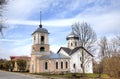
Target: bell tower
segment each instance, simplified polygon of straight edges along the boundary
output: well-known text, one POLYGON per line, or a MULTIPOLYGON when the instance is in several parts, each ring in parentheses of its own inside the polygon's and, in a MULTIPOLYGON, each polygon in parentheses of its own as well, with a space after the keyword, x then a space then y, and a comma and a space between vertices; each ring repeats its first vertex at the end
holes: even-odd
POLYGON ((42 27, 41 20, 41 11, 40 14, 40 24, 38 28, 32 33, 32 38, 33 42, 32 49, 32 54, 44 54, 49 53, 50 49, 49 51, 49 40, 48 36, 49 34, 48 30, 42 27))
POLYGON ((39 58, 42 56, 50 54, 49 37, 48 39, 49 33, 47 29, 42 27, 41 18, 41 11, 40 13, 40 24, 38 28, 32 33, 32 42, 33 40, 32 49, 31 56, 30 69, 30 73, 35 73, 39 71, 39 68, 38 70, 39 67, 39 63, 38 65, 39 61, 39 58))

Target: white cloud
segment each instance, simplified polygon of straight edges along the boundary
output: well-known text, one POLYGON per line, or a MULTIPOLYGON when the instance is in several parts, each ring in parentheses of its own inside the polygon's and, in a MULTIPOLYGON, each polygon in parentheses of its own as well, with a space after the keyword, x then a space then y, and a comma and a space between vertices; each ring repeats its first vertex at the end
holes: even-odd
POLYGON ((11 52, 8 50, 7 50, 1 46, 0 47, 0 58, 7 59, 9 59, 9 57, 12 52, 11 52))
MULTIPOLYGON (((81 22, 86 21, 94 28, 97 33, 106 33, 120 31, 119 27, 120 23, 119 21, 120 19, 120 15, 119 17, 120 12, 119 11, 117 12, 111 12, 106 14, 98 15, 88 15, 90 14, 83 16, 81 16, 81 14, 76 16, 75 18, 65 19, 61 19, 51 20, 43 21, 43 25, 47 26, 60 27, 66 27, 70 26, 75 22, 79 22, 77 21, 81 22)), ((39 23, 39 21, 33 21, 25 20, 27 21, 23 20, 25 21, 21 20, 23 21, 15 20, 10 20, 10 21, 8 20, 9 23, 14 24, 30 25, 38 25, 39 23)))
MULTIPOLYGON (((66 6, 68 10, 66 10, 62 12, 59 14, 58 15, 58 16, 63 15, 64 15, 64 12, 69 14, 71 14, 72 13, 68 13, 71 9, 71 11, 76 9, 83 8, 89 4, 94 2, 96 4, 92 7, 88 7, 84 9, 84 10, 74 17, 72 18, 57 19, 51 20, 53 19, 48 20, 44 20, 43 23, 43 25, 57 27, 57 26, 61 27, 66 26, 71 26, 74 22, 78 21, 83 22, 81 21, 86 21, 90 24, 94 26, 92 27, 96 29, 95 30, 99 33, 102 32, 113 31, 113 29, 120 31, 117 29, 119 25, 119 22, 118 22, 120 19, 119 14, 120 12, 115 13, 116 10, 112 9, 115 8, 116 8, 116 6, 120 5, 118 1, 118 3, 115 3, 115 1, 111 1, 109 2, 102 0, 101 1, 97 0, 98 1, 94 0, 88 1, 77 0, 75 1, 69 3, 71 4, 66 4, 66 6), (105 1, 106 3, 110 3, 105 5, 105 1), (104 28, 104 29, 101 28, 105 27, 104 28), (108 28, 109 26, 109 30, 108 28), (104 6, 101 6, 102 5, 104 6)), ((59 5, 62 6, 62 4, 60 5, 58 1, 53 2, 53 0, 48 0, 50 1, 46 0, 41 1, 35 0, 34 2, 31 0, 27 1, 23 0, 17 1, 19 0, 14 0, 12 3, 12 0, 9 6, 13 6, 11 7, 10 8, 10 12, 8 11, 10 15, 8 15, 13 17, 16 16, 22 18, 21 20, 17 18, 13 19, 8 19, 8 23, 13 24, 31 25, 39 25, 39 21, 30 20, 26 20, 23 18, 28 18, 28 16, 30 16, 33 12, 34 11, 39 8, 39 7, 43 7, 42 8, 47 10, 51 6, 57 6, 59 5), (15 12, 16 10, 17 12, 17 13, 15 12), (42 5, 37 5, 40 4, 42 5), (33 10, 34 8, 35 10, 33 10), (27 11, 28 10, 30 11, 27 11)))
POLYGON ((112 12, 108 14, 104 14, 99 16, 100 15, 96 16, 94 16, 90 17, 92 16, 86 16, 90 18, 86 18, 86 20, 90 23, 97 33, 98 34, 103 34, 112 33, 119 32, 120 31, 119 26, 120 28, 120 21, 119 23, 120 17, 119 16, 120 12, 115 13, 117 12, 112 12))
POLYGON ((19 55, 17 56, 22 55, 26 55, 30 56, 31 52, 31 44, 27 44, 22 46, 16 47, 10 51, 14 53, 11 55, 19 55))
POLYGON ((9 59, 10 56, 19 56, 23 55, 27 56, 25 55, 30 56, 31 50, 31 44, 33 43, 28 43, 31 39, 32 38, 28 38, 26 39, 21 39, 23 40, 19 39, 21 40, 9 39, 0 39, 1 46, 0 47, 0 51, 1 49, 0 54, 0 58, 4 58, 9 59))
POLYGON ((50 50, 54 52, 55 53, 57 53, 61 46, 62 47, 66 47, 66 44, 62 45, 61 43, 61 45, 53 44, 50 46, 50 50))
MULTIPOLYGON (((57 19, 44 21, 41 23, 46 26, 60 27, 62 27, 71 26, 73 22, 74 23, 76 20, 73 18, 69 19, 57 19)), ((32 20, 34 21, 30 20, 8 20, 7 23, 10 24, 15 24, 16 26, 16 24, 20 25, 18 24, 23 25, 31 25, 36 26, 34 25, 39 25, 39 21, 36 21, 32 20)))
POLYGON ((12 45, 19 46, 19 45, 23 45, 32 40, 32 38, 28 38, 24 39, 20 39, 18 40, 12 39, 0 39, 0 42, 5 43, 3 42, 12 43, 12 45))
POLYGON ((24 20, 31 16, 33 14, 40 11, 41 9, 43 11, 50 7, 50 4, 54 1, 52 0, 33 0, 35 1, 31 0, 27 1, 29 0, 10 0, 7 5, 6 7, 7 11, 5 11, 5 14, 8 20, 11 19, 15 19, 22 20, 20 19, 24 20))
POLYGON ((22 46, 16 46, 18 47, 15 46, 14 48, 10 49, 3 48, 1 45, 0 49, 1 51, 0 52, 0 58, 2 58, 9 59, 11 55, 12 56, 30 56, 31 52, 31 44, 26 44, 22 46))

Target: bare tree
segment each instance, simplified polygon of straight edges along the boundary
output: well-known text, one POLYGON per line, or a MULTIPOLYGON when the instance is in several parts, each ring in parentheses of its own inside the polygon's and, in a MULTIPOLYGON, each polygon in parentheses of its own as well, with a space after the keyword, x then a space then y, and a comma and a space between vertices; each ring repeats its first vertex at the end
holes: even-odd
MULTIPOLYGON (((99 44, 98 42, 99 49, 100 47, 99 52, 99 59, 102 60, 106 57, 108 57, 108 53, 107 55, 108 51, 108 42, 106 37, 105 36, 101 38, 99 44)), ((99 73, 98 71, 99 75, 100 79, 101 77, 102 72, 103 74, 103 66, 106 62, 105 61, 103 65, 103 62, 100 62, 98 67, 99 73)))
POLYGON ((79 22, 74 24, 73 23, 72 28, 73 30, 76 35, 78 35, 79 39, 79 45, 85 48, 86 49, 88 50, 86 51, 93 52, 94 50, 94 43, 96 42, 97 38, 97 36, 95 32, 90 26, 90 25, 85 22, 84 22, 80 24, 79 22))
POLYGON ((99 58, 100 56, 100 59, 102 59, 107 56, 109 55, 107 55, 108 51, 107 53, 108 49, 108 45, 107 38, 105 36, 101 38, 99 44, 98 45, 100 48, 99 56, 100 54, 99 58))
POLYGON ((115 36, 116 37, 112 39, 113 47, 114 50, 117 55, 119 54, 120 56, 120 34, 119 34, 115 36))
MULTIPOLYGON (((100 49, 101 63, 100 61, 101 65, 100 63, 100 68, 102 67, 103 70, 102 73, 106 73, 112 77, 120 77, 120 68, 119 70, 120 64, 120 60, 119 62, 120 58, 120 47, 119 43, 120 41, 119 36, 115 36, 117 37, 107 40, 106 37, 103 37, 100 41, 99 45, 100 49)), ((102 69, 98 69, 100 70, 102 69)))
POLYGON ((6 3, 7 3, 7 0, 0 0, 0 18, 2 15, 2 13, 6 3))
MULTIPOLYGON (((85 22, 81 23, 81 25, 78 21, 78 23, 74 23, 72 26, 72 29, 75 34, 78 35, 79 39, 79 46, 80 46, 84 47, 87 51, 92 52, 94 51, 94 43, 96 42, 97 38, 96 34, 92 28, 89 26, 91 25, 89 25, 85 22)), ((87 55, 88 59, 87 59, 85 55, 84 50, 82 50, 82 70, 84 75, 85 71, 85 66, 86 60, 89 60, 89 55, 88 57, 87 55)))
POLYGON ((0 19, 1 17, 0 22, 0 30, 2 37, 3 35, 3 31, 2 33, 3 28, 6 28, 3 23, 3 21, 2 16, 4 8, 8 0, 0 0, 0 19))

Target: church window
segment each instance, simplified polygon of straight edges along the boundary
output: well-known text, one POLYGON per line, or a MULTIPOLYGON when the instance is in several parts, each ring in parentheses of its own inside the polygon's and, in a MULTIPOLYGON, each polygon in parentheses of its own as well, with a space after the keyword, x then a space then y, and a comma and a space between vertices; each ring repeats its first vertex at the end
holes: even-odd
POLYGON ((61 62, 61 69, 63 69, 63 62, 61 62))
POLYGON ((66 68, 68 68, 68 62, 66 62, 66 68))
POLYGON ((77 46, 77 42, 75 42, 75 46, 77 46))
POLYGON ((34 40, 34 44, 36 40, 36 36, 34 36, 33 38, 34 40))
POLYGON ((44 36, 41 36, 41 44, 44 44, 44 36))
POLYGON ((71 45, 72 46, 73 46, 72 42, 71 45))
POLYGON ((81 63, 81 67, 82 69, 82 65, 81 63))
POLYGON ((56 69, 58 69, 58 62, 56 62, 56 69))
POLYGON ((48 62, 45 62, 45 68, 47 71, 48 67, 48 62))
POLYGON ((34 36, 34 40, 36 40, 36 36, 34 36))
POLYGON ((41 53, 43 51, 45 51, 45 49, 46 48, 42 47, 40 49, 41 53))
POLYGON ((73 64, 73 68, 75 69, 76 68, 76 64, 73 64))
POLYGON ((80 61, 82 61, 82 57, 80 57, 80 61))

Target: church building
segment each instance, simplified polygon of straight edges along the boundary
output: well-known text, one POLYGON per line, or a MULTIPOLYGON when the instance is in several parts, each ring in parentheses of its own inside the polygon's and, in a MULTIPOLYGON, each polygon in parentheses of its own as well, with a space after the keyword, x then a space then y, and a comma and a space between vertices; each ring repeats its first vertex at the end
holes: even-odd
POLYGON ((51 73, 56 73, 69 72, 70 68, 70 57, 65 55, 61 53, 60 54, 56 54, 50 51, 49 39, 48 35, 49 37, 49 33, 47 29, 43 28, 41 24, 40 23, 39 28, 32 33, 33 42, 31 56, 30 69, 30 73, 46 73, 44 72, 51 73))
POLYGON ((92 63, 93 55, 87 51, 84 47, 79 46, 79 37, 76 35, 75 35, 73 31, 66 37, 67 43, 67 47, 61 47, 58 51, 57 53, 54 53, 50 51, 49 38, 49 33, 47 29, 42 27, 42 26, 41 22, 39 26, 32 34, 32 38, 33 42, 31 54, 30 71, 30 73, 59 73, 66 72, 77 73, 81 73, 83 72, 82 68, 82 64, 83 64, 84 64, 84 67, 85 73, 93 73, 93 67, 92 63), (82 51, 84 51, 84 62, 85 63, 82 63, 82 61, 83 57, 82 59, 83 54, 82 56, 82 51))
POLYGON ((83 64, 84 68, 84 72, 87 73, 93 73, 93 65, 92 61, 93 59, 93 55, 87 51, 84 47, 79 46, 79 37, 72 31, 66 38, 67 42, 67 46, 69 47, 61 47, 57 53, 59 54, 63 54, 70 57, 70 72, 73 73, 83 73, 82 65, 83 64), (83 63, 82 63, 82 59, 84 59, 84 63, 83 63), (82 50, 83 52, 84 55, 82 55, 82 50))

